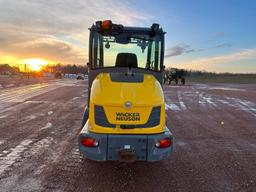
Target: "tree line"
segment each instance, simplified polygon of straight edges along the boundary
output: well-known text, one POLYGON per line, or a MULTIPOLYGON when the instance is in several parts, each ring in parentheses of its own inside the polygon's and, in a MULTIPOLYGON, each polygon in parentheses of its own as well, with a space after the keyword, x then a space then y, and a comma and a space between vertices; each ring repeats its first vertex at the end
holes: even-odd
POLYGON ((72 65, 70 64, 66 65, 58 64, 56 65, 50 65, 44 66, 42 71, 45 72, 55 73, 58 72, 65 74, 77 74, 79 73, 86 74, 88 73, 88 69, 86 65, 80 65, 72 64, 72 65))
MULTIPOLYGON (((57 64, 55 65, 47 65, 43 67, 41 72, 54 73, 58 72, 66 74, 77 74, 79 73, 86 74, 88 73, 88 69, 87 65, 82 65, 70 64, 66 65, 62 64, 57 64)), ((219 73, 211 72, 196 70, 176 69, 182 71, 183 71, 184 76, 189 77, 203 77, 201 76, 207 77, 226 76, 239 75, 243 75, 241 76, 248 75, 256 75, 254 74, 247 74, 227 73, 219 73)), ((20 68, 16 66, 12 66, 8 64, 0 64, 0 74, 14 74, 22 72, 18 69, 20 68)), ((173 68, 167 68, 166 70, 165 68, 165 73, 169 73, 173 68)))
MULTIPOLYGON (((59 64, 55 64, 57 65, 47 65, 42 67, 42 71, 38 72, 29 72, 32 73, 38 73, 42 72, 49 73, 54 73, 58 72, 66 74, 77 74, 79 73, 86 74, 88 73, 88 69, 86 65, 82 66, 82 65, 71 64, 65 65, 59 64)), ((10 64, 0 64, 0 74, 5 75, 12 75, 20 73, 25 73, 25 71, 20 71, 19 67, 8 65, 10 64)))

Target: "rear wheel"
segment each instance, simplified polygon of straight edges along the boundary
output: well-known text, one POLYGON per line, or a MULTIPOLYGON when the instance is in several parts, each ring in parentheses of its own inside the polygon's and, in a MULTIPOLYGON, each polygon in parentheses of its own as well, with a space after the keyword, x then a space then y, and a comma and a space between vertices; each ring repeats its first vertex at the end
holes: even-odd
POLYGON ((181 81, 184 86, 185 84, 185 78, 182 78, 181 81))
POLYGON ((87 121, 89 117, 89 108, 86 106, 83 117, 81 125, 81 128, 83 128, 87 121))

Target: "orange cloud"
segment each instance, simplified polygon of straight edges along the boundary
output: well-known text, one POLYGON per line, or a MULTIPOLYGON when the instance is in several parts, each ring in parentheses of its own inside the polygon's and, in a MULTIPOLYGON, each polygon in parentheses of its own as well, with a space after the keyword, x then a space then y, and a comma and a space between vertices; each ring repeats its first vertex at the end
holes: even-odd
POLYGON ((128 2, 123 2, 108 0, 100 0, 96 1, 90 0, 78 0, 74 3, 73 1, 34 1, 26 0, 20 1, 10 0, 1 2, 0 11, 0 23, 1 33, 0 40, 1 44, 0 55, 0 63, 16 63, 28 58, 41 58, 46 60, 50 60, 54 62, 83 64, 87 62, 88 44, 88 29, 96 20, 107 19, 111 19, 115 22, 127 25, 140 25, 152 17, 144 14, 137 10, 128 2))

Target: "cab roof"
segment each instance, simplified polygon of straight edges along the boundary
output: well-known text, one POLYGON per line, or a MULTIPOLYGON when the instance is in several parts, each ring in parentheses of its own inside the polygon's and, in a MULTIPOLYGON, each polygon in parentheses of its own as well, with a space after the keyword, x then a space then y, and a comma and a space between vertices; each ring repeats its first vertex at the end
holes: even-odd
POLYGON ((118 35, 122 33, 130 34, 134 34, 149 35, 153 37, 153 36, 158 35, 163 35, 167 32, 164 32, 162 28, 159 27, 159 24, 155 23, 152 24, 151 27, 134 27, 124 26, 120 24, 115 24, 111 22, 113 21, 107 20, 103 21, 98 21, 89 28, 90 31, 95 32, 101 33, 103 35, 118 35), (107 25, 103 25, 107 22, 109 22, 109 24, 107 25))

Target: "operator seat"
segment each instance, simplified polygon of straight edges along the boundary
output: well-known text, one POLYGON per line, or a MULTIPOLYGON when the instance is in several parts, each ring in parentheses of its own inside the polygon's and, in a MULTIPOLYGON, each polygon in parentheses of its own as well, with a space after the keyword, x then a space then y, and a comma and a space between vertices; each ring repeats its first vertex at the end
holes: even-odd
POLYGON ((126 67, 137 68, 138 66, 137 58, 136 54, 130 53, 118 53, 117 58, 116 56, 116 61, 115 66, 118 67, 126 67))

